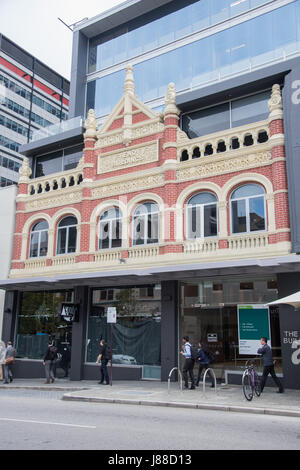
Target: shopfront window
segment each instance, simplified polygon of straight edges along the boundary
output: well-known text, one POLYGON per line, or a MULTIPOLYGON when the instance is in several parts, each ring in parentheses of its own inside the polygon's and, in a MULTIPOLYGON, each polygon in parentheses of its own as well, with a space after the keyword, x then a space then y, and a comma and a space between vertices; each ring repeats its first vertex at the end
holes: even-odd
MULTIPOLYGON (((257 278, 232 276, 228 278, 212 278, 186 281, 181 283, 180 338, 185 335, 189 336, 194 344, 202 343, 215 355, 215 363, 212 365, 216 373, 217 378, 225 379, 225 370, 242 370, 247 359, 254 359, 259 371, 262 367, 261 360, 258 356, 253 354, 245 355, 240 348, 239 335, 238 305, 247 305, 249 312, 249 329, 251 325, 251 306, 263 305, 277 299, 277 284, 276 277, 255 277, 257 278)), ((279 320, 278 309, 270 306, 269 313, 270 337, 276 371, 282 372, 279 320)))
POLYGON ((112 348, 113 364, 124 366, 138 366, 143 367, 143 377, 155 378, 160 379, 161 353, 161 293, 160 284, 147 286, 126 288, 114 288, 96 289, 92 291, 92 295, 90 311, 88 322, 87 345, 86 358, 87 362, 95 363, 99 352, 99 343, 102 338, 106 340, 110 350, 111 346, 111 325, 107 323, 107 307, 116 307, 117 321, 113 328, 112 348))
POLYGON ((71 330, 72 326, 61 320, 60 314, 61 310, 61 304, 65 302, 72 302, 73 298, 73 291, 57 291, 53 292, 47 291, 42 291, 38 292, 22 292, 20 311, 17 317, 16 338, 16 354, 18 358, 35 359, 41 359, 44 357, 49 339, 54 341, 59 353, 63 355, 66 351, 71 349, 71 330))

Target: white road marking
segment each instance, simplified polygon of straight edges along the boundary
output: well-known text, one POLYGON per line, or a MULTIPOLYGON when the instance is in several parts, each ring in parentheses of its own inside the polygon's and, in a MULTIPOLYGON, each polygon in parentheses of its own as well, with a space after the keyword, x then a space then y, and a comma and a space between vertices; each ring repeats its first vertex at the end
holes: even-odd
POLYGON ((32 420, 27 420, 8 418, 0 418, 0 421, 6 421, 19 422, 35 424, 43 424, 50 425, 63 426, 76 427, 83 428, 96 429, 96 426, 82 425, 70 424, 66 423, 48 422, 32 420))

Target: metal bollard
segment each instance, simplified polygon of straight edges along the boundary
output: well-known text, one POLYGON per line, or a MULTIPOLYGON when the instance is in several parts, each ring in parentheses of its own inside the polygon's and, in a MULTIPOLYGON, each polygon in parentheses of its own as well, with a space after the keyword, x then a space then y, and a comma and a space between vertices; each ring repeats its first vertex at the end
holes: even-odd
POLYGON ((206 376, 208 372, 208 371, 212 372, 214 379, 214 383, 215 393, 217 393, 217 387, 216 376, 214 370, 210 368, 206 369, 206 370, 204 374, 203 381, 203 393, 205 396, 205 388, 206 376))
POLYGON ((168 378, 168 395, 170 392, 170 381, 173 371, 178 370, 179 377, 180 377, 179 385, 181 392, 182 390, 182 375, 180 369, 179 369, 176 367, 174 367, 170 372, 168 378))

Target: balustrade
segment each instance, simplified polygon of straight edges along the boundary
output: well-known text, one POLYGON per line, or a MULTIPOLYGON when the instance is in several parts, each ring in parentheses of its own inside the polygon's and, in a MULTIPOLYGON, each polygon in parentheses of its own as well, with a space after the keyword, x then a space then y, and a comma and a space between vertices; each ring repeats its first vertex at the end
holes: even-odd
POLYGON ((178 160, 182 162, 187 161, 206 156, 216 155, 221 153, 249 147, 266 143, 269 139, 269 129, 267 121, 262 121, 250 127, 248 126, 243 126, 209 135, 192 139, 187 139, 185 144, 183 141, 178 149, 178 160))

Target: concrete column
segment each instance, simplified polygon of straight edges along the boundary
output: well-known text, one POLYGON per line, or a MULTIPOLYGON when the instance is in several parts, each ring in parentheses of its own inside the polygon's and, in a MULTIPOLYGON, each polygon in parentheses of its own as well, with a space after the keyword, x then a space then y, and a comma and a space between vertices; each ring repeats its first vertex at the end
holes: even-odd
MULTIPOLYGON (((163 281, 161 284, 162 305, 161 324, 161 381, 167 381, 169 373, 173 367, 177 367, 178 363, 178 305, 179 281, 163 281)), ((177 377, 177 373, 172 376, 173 382, 177 377)))
POLYGON ((86 334, 88 311, 88 297, 89 291, 88 287, 84 286, 83 287, 75 286, 74 289, 74 302, 79 304, 79 321, 73 323, 72 330, 72 337, 71 360, 71 366, 70 379, 74 381, 83 380, 83 366, 85 358, 85 353, 86 341, 85 343, 86 334))

